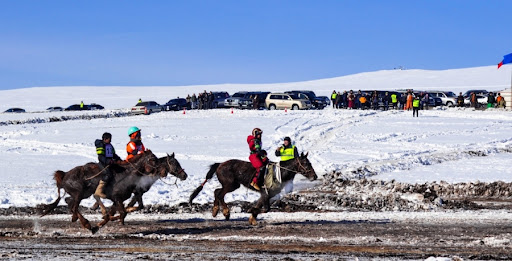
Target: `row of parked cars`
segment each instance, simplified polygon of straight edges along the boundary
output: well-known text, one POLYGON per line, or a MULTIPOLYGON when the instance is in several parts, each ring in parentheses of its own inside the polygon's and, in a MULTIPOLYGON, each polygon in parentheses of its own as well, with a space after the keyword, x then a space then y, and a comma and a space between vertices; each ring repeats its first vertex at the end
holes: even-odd
MULTIPOLYGON (((59 106, 55 106, 47 108, 46 111, 50 112, 61 111, 75 111, 96 110, 101 110, 105 108, 103 106, 98 104, 93 103, 88 105, 84 104, 82 107, 80 104, 74 104, 69 106, 65 108, 59 106)), ((25 109, 19 108, 10 108, 3 112, 8 113, 22 113, 26 112, 25 109)))
MULTIPOLYGON (((318 96, 312 91, 302 91, 297 90, 279 93, 249 91, 237 92, 231 96, 226 92, 212 92, 213 98, 211 108, 228 108, 251 109, 270 109, 268 110, 283 109, 301 110, 308 109, 322 109, 329 106, 330 102, 329 98, 325 96, 318 96)), ((170 99, 166 104, 161 105, 154 101, 141 101, 131 108, 132 114, 149 114, 154 112, 178 110, 198 108, 198 104, 190 102, 183 98, 170 99)))

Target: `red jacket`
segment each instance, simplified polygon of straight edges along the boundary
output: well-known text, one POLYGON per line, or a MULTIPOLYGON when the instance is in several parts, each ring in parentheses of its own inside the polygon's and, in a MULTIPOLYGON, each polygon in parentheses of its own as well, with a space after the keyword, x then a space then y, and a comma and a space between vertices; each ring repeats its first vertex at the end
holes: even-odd
POLYGON ((261 150, 261 140, 260 140, 255 137, 251 135, 250 134, 247 138, 247 143, 248 143, 251 154, 259 153, 261 150))

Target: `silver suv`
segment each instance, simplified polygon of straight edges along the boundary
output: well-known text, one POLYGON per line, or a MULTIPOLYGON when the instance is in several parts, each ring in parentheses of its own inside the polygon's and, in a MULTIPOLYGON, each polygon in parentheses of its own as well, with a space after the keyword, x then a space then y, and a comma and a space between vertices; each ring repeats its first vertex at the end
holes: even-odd
POLYGON ((267 108, 271 110, 280 109, 284 109, 289 108, 293 110, 306 109, 310 109, 312 106, 311 102, 307 99, 301 98, 295 94, 279 93, 271 93, 267 95, 265 102, 267 108))
POLYGON ((441 99, 442 103, 442 105, 448 106, 450 107, 456 105, 457 101, 457 95, 454 93, 450 91, 445 92, 441 91, 430 91, 429 93, 431 97, 435 98, 436 97, 441 99))

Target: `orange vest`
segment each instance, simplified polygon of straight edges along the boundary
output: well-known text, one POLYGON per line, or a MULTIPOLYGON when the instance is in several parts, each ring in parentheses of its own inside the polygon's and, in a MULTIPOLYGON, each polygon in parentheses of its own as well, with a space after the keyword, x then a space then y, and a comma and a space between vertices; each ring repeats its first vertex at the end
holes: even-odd
POLYGON ((127 144, 127 148, 126 148, 128 156, 127 156, 126 160, 128 160, 134 157, 135 155, 143 153, 145 150, 145 148, 143 144, 142 143, 138 146, 132 141, 131 141, 127 144))

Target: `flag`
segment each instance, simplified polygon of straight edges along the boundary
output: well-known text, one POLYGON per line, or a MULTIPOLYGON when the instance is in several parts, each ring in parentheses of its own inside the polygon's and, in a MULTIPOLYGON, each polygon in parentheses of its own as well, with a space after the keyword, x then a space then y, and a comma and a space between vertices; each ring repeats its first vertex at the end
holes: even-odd
POLYGON ((503 65, 505 64, 512 63, 512 53, 505 55, 503 60, 498 64, 498 69, 503 65))

